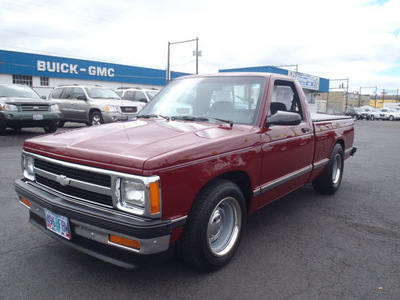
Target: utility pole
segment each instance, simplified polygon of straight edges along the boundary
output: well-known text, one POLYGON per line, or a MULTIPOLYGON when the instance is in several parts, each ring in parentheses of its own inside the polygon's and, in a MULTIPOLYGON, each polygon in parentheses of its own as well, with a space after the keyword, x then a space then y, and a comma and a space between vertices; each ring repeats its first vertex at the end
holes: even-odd
POLYGON ((173 42, 168 41, 168 51, 167 66, 167 70, 166 79, 167 85, 170 81, 170 47, 171 45, 184 43, 191 42, 196 42, 196 49, 195 53, 196 57, 196 74, 198 74, 198 60, 199 54, 201 57, 201 50, 199 53, 198 48, 198 43, 199 39, 197 36, 195 39, 187 40, 183 41, 173 42))

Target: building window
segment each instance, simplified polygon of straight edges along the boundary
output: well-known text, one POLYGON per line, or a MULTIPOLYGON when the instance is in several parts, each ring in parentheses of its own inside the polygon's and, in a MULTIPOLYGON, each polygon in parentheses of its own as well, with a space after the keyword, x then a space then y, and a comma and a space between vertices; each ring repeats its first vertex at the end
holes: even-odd
POLYGON ((18 75, 13 75, 13 84, 22 84, 27 85, 32 87, 32 76, 18 75))
POLYGON ((40 77, 40 85, 43 86, 49 86, 49 78, 47 77, 40 77))

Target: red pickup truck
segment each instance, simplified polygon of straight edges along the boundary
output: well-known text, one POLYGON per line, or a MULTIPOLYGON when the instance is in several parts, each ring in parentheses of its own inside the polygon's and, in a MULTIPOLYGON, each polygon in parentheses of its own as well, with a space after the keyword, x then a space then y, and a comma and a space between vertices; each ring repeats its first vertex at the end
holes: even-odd
POLYGON ((136 120, 54 133, 25 140, 22 156, 23 179, 16 180, 15 187, 20 202, 29 209, 29 221, 47 234, 74 248, 108 262, 130 269, 144 263, 169 258, 176 253, 187 264, 203 270, 213 270, 226 265, 237 251, 248 215, 298 188, 311 182, 317 192, 335 194, 341 183, 344 167, 344 160, 355 153, 353 118, 319 115, 311 116, 302 89, 294 78, 275 74, 259 73, 225 73, 215 75, 182 77, 170 83, 142 110, 136 120))

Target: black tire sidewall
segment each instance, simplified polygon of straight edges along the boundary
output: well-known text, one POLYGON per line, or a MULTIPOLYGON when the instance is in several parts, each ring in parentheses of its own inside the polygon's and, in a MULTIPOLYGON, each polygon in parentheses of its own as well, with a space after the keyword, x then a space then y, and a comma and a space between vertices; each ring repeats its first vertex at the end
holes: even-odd
POLYGON ((221 268, 231 260, 240 244, 242 233, 245 227, 246 213, 245 201, 241 190, 232 182, 222 179, 216 179, 204 187, 196 198, 188 217, 180 243, 182 247, 177 247, 183 251, 190 250, 183 254, 183 260, 195 267, 201 270, 215 270, 221 268), (209 248, 208 243, 207 229, 209 220, 214 210, 220 202, 220 201, 228 197, 233 197, 239 205, 241 210, 241 227, 236 241, 231 250, 223 256, 215 256, 209 248), (186 246, 181 244, 189 241, 188 240, 192 240, 186 246), (189 252, 191 257, 186 257, 189 252))
POLYGON ((103 124, 104 123, 103 118, 100 112, 96 111, 95 111, 91 113, 89 119, 89 126, 93 126, 93 120, 94 116, 98 115, 100 118, 100 124, 103 124))

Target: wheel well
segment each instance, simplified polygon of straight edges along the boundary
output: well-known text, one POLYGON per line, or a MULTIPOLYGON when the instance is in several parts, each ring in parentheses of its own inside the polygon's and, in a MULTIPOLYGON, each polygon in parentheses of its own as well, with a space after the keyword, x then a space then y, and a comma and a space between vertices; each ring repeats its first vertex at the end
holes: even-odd
POLYGON ((92 109, 89 111, 88 118, 92 115, 93 112, 99 112, 101 115, 101 111, 98 109, 92 109))
POLYGON ((341 139, 337 141, 336 144, 340 144, 343 150, 345 149, 345 144, 344 140, 341 139))
POLYGON ((242 171, 234 171, 232 172, 228 172, 217 177, 228 180, 229 180, 233 182, 239 187, 242 192, 245 199, 247 212, 249 211, 250 203, 252 196, 252 191, 251 187, 252 187, 250 178, 246 172, 242 171))

